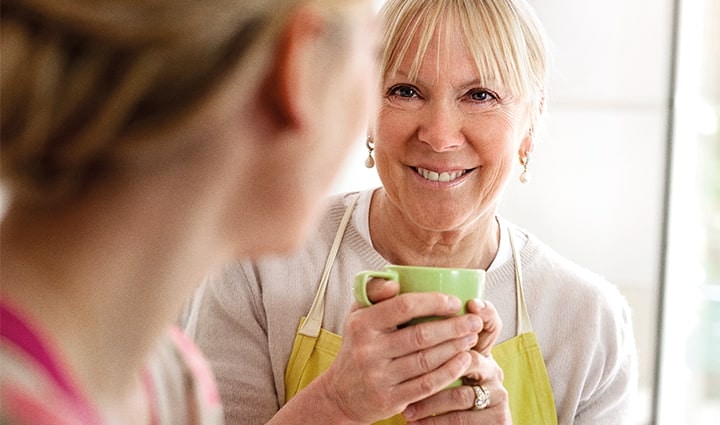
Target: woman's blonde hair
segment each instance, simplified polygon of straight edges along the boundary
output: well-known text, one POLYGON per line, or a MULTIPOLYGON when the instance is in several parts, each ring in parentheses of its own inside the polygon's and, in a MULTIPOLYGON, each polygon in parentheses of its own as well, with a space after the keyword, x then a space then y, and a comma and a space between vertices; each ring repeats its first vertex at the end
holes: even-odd
POLYGON ((413 39, 418 37, 419 45, 410 70, 409 79, 415 79, 431 39, 439 28, 443 28, 445 32, 458 30, 462 32, 468 49, 473 57, 482 82, 490 86, 499 83, 514 96, 526 97, 535 105, 542 107, 547 76, 548 54, 546 38, 539 20, 526 0, 387 0, 380 11, 383 25, 382 54, 380 68, 382 78, 394 74, 405 57, 413 39))
POLYGON ((97 176, 112 169, 123 157, 141 156, 159 147, 133 140, 132 134, 177 130, 192 111, 197 110, 229 75, 244 76, 234 86, 249 92, 257 87, 272 55, 279 30, 293 9, 306 0, 20 0, 3 0, 1 4, 1 32, 2 62, 0 86, 2 101, 0 113, 2 181, 13 197, 31 205, 65 200, 78 192, 97 176))

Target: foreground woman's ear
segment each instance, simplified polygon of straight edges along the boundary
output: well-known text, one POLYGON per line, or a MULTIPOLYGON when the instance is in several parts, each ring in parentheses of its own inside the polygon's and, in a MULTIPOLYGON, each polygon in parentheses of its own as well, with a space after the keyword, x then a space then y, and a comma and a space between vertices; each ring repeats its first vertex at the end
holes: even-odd
POLYGON ((269 111, 278 125, 292 129, 305 129, 319 112, 317 99, 323 89, 318 82, 329 77, 327 69, 323 69, 319 54, 326 45, 327 29, 328 23, 320 11, 311 5, 304 5, 294 12, 285 26, 279 39, 274 61, 273 59, 266 82, 264 93, 269 111))

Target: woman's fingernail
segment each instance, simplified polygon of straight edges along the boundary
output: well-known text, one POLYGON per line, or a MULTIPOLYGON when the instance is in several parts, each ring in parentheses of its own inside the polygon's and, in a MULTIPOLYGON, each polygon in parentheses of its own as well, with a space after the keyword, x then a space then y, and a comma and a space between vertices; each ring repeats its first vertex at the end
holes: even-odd
POLYGON ((473 314, 468 314, 466 320, 468 321, 469 331, 472 332, 478 332, 482 330, 483 328, 483 321, 477 316, 473 314))
POLYGON ((475 299, 476 305, 477 303, 478 308, 482 310, 483 309, 486 307, 484 300, 480 299, 475 299))
POLYGON ((463 339, 463 341, 465 346, 465 350, 468 351, 474 347, 477 343, 477 334, 471 334, 467 336, 463 339))
POLYGON ((460 299, 454 296, 448 296, 447 298, 447 302, 448 308, 449 308, 453 311, 458 311, 461 307, 461 303, 460 299))
POLYGON ((467 370, 467 368, 471 365, 472 359, 471 355, 467 352, 463 352, 461 358, 461 365, 463 369, 463 370, 467 370))
POLYGON ((407 421, 411 420, 414 416, 416 412, 416 408, 414 406, 410 405, 409 405, 402 413, 405 418, 407 421))

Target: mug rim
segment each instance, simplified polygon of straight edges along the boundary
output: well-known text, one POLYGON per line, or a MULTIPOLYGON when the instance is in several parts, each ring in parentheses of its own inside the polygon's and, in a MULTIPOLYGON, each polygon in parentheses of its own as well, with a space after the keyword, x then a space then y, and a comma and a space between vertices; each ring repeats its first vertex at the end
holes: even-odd
POLYGON ((383 269, 388 268, 392 268, 408 270, 430 270, 446 272, 449 271, 468 272, 475 273, 479 272, 482 273, 486 273, 486 271, 482 269, 469 268, 447 267, 426 266, 404 265, 392 264, 388 264, 384 266, 383 265, 383 269))

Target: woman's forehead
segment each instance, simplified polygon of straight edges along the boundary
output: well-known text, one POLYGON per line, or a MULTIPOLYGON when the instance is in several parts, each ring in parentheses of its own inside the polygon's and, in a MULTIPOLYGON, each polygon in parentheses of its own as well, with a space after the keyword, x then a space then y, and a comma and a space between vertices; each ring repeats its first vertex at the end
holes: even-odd
POLYGON ((503 67, 489 66, 494 61, 506 62, 511 59, 502 57, 502 52, 493 51, 492 46, 486 39, 471 39, 452 15, 445 15, 430 29, 424 29, 423 21, 419 23, 414 32, 407 32, 403 37, 398 39, 398 44, 401 48, 393 49, 395 56, 389 56, 389 63, 384 76, 385 80, 398 77, 414 81, 422 80, 429 83, 440 72, 457 72, 463 75, 463 79, 476 82, 487 87, 505 87, 507 76, 499 72, 503 67))

